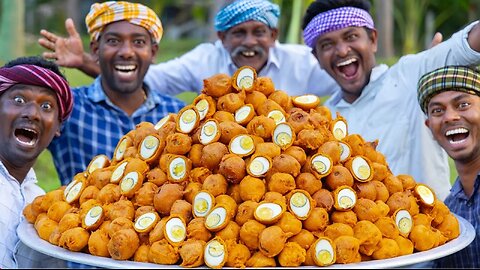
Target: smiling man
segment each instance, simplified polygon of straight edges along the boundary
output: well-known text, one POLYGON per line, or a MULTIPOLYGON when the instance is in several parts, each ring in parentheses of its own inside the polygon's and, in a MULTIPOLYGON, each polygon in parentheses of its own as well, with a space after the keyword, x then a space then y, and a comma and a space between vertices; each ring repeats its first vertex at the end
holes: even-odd
MULTIPOLYGON (((267 0, 229 0, 217 13, 215 19, 215 28, 218 38, 214 43, 201 43, 190 51, 179 57, 166 62, 152 65, 147 73, 145 80, 153 90, 157 90, 163 93, 174 95, 187 91, 200 92, 203 87, 203 79, 207 78, 219 73, 224 73, 232 76, 239 67, 246 65, 254 67, 258 75, 271 78, 276 88, 285 91, 290 95, 300 95, 310 93, 322 96, 329 95, 338 90, 338 86, 332 78, 318 66, 317 62, 307 46, 298 44, 283 44, 278 41, 278 21, 280 14, 279 6, 267 0)), ((96 58, 84 52, 80 35, 76 32, 72 19, 66 19, 66 26, 69 37, 63 38, 44 30, 40 32, 43 38, 39 39, 39 44, 53 52, 46 52, 42 55, 49 59, 53 59, 60 65, 68 67, 78 68, 91 76, 96 76, 99 72, 98 64, 93 60, 96 58)))
MULTIPOLYGON (((458 176, 450 193, 445 202, 451 211, 461 216, 470 222, 475 228, 477 237, 480 233, 480 226, 478 218, 480 211, 480 95, 480 72, 473 68, 462 66, 448 66, 437 69, 426 74, 421 78, 418 84, 418 100, 421 108, 427 116, 425 123, 430 129, 435 139, 454 161, 458 176)), ((456 253, 435 261, 435 268, 479 268, 480 264, 477 255, 480 250, 480 239, 476 237, 470 245, 456 253)))
POLYGON ((101 70, 100 74, 91 85, 73 89, 74 97, 74 104, 71 118, 65 122, 62 128, 61 136, 54 139, 48 148, 51 153, 62 184, 67 184, 72 180, 74 175, 85 170, 92 158, 101 153, 111 157, 118 142, 123 135, 134 129, 137 124, 147 121, 154 124, 169 113, 176 113, 185 105, 182 101, 150 90, 149 85, 144 82, 144 77, 158 50, 158 44, 162 35, 162 26, 160 20, 152 10, 145 6, 137 3, 109 1, 100 4, 96 3, 92 5, 85 21, 91 40, 90 48, 93 55, 98 59, 101 70))
POLYGON ((424 124, 425 117, 417 104, 416 93, 418 78, 427 72, 447 64, 459 64, 468 65, 480 63, 480 25, 476 21, 455 34, 449 39, 427 50, 414 55, 402 56, 397 63, 391 67, 384 65, 376 65, 377 34, 372 17, 369 13, 370 3, 365 0, 317 0, 310 5, 304 17, 303 32, 305 43, 311 47, 320 64, 337 82, 342 90, 331 96, 325 103, 333 112, 338 111, 348 122, 349 133, 358 133, 368 141, 379 140, 377 150, 384 154, 394 175, 403 174, 412 175, 417 182, 425 183, 433 188, 439 198, 444 200, 450 190, 448 157, 445 152, 432 137, 431 133, 424 124))
POLYGON ((0 130, 0 184, 1 188, 0 205, 0 255, 0 268, 61 268, 66 266, 65 262, 42 254, 29 248, 20 241, 16 232, 17 227, 24 218, 23 209, 37 197, 46 193, 37 184, 36 176, 32 167, 40 154, 44 150, 54 137, 59 135, 60 126, 69 117, 73 103, 73 97, 68 84, 56 65, 39 57, 22 57, 9 62, 4 66, 0 68, 0 117, 1 121, 0 130))

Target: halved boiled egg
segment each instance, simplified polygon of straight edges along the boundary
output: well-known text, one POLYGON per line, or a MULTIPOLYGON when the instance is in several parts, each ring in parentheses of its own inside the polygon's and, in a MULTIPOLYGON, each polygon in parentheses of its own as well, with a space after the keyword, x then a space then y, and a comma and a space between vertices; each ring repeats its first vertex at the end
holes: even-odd
POLYGON ((110 164, 110 162, 109 158, 105 155, 101 154, 96 156, 92 159, 87 167, 87 172, 90 174, 97 169, 103 168, 109 166, 110 164))
POLYGON ((143 183, 144 177, 143 175, 136 171, 131 171, 125 175, 119 183, 121 194, 129 198, 133 196, 137 190, 141 187, 143 183))
POLYGON ((164 146, 164 142, 162 138, 157 134, 153 134, 151 135, 147 135, 142 141, 139 147, 139 149, 138 153, 141 159, 145 160, 148 164, 152 161, 157 159, 160 154, 162 153, 164 146))
POLYGON ((296 135, 291 125, 286 122, 276 125, 276 126, 273 132, 272 137, 273 142, 279 146, 283 150, 284 150, 292 145, 295 140, 296 135))
POLYGON ((339 140, 339 141, 345 138, 348 134, 347 123, 342 119, 344 118, 336 118, 331 124, 331 131, 335 139, 339 140))
POLYGON ((72 182, 73 184, 68 190, 66 193, 65 197, 65 201, 70 204, 79 199, 80 196, 86 186, 84 182, 85 181, 77 181, 74 183, 72 182))
POLYGON ((134 228, 137 232, 142 233, 147 233, 151 231, 153 229, 160 219, 160 216, 155 212, 148 212, 143 214, 137 218, 134 224, 134 228))
POLYGON ((95 205, 88 211, 82 221, 82 227, 88 230, 92 231, 97 229, 103 222, 105 215, 102 206, 98 205, 95 205))
POLYGON ((235 72, 232 79, 233 84, 232 84, 235 89, 239 91, 244 90, 248 92, 249 91, 253 89, 255 80, 257 75, 255 69, 249 66, 242 66, 235 72))
POLYGON ((192 206, 192 211, 194 216, 197 217, 204 217, 209 214, 210 210, 214 207, 215 201, 215 197, 210 193, 206 191, 200 191, 194 196, 192 206))
POLYGON ((199 113, 200 119, 201 120, 203 120, 205 117, 209 109, 209 104, 207 100, 205 99, 200 99, 195 105, 199 113))
POLYGON ((346 162, 345 165, 350 171, 356 180, 357 180, 361 182, 367 182, 371 180, 373 176, 372 167, 370 162, 366 157, 360 156, 355 156, 346 162))
POLYGON ((123 158, 127 148, 133 145, 133 141, 129 136, 125 135, 119 140, 119 142, 117 145, 113 155, 113 160, 118 161, 122 160, 123 158))
POLYGON ((216 237, 212 239, 205 245, 204 254, 204 260, 206 265, 211 268, 221 268, 225 263, 227 259, 227 247, 223 239, 219 237, 216 237))
POLYGON ((276 125, 286 122, 286 118, 284 114, 279 110, 271 110, 267 115, 267 117, 272 118, 275 122, 276 125))
POLYGON ((167 177, 169 181, 174 182, 179 182, 183 181, 187 178, 191 168, 191 161, 187 158, 185 156, 181 156, 179 155, 169 161, 168 166, 167 177))
POLYGON ((411 215, 407 210, 403 209, 397 209, 392 216, 394 220, 396 226, 402 236, 407 237, 411 231, 413 227, 413 219, 411 215))
POLYGON ((319 178, 323 177, 327 175, 332 171, 333 165, 331 158, 328 156, 317 153, 317 154, 313 155, 310 160, 310 164, 311 170, 314 175, 319 178))
POLYGON ((189 133, 197 127, 199 123, 200 119, 200 117, 198 111, 196 107, 192 105, 188 105, 183 108, 178 114, 177 120, 176 123, 176 127, 177 131, 187 134, 189 133))
POLYGON ((256 208, 254 212, 254 216, 257 221, 263 224, 269 225, 274 223, 278 221, 282 216, 285 211, 285 206, 279 203, 275 202, 260 202, 256 208))
POLYGON ((336 260, 336 256, 334 243, 329 238, 325 237, 320 237, 314 242, 313 257, 315 263, 319 266, 326 266, 334 264, 336 260))
POLYGON ((255 177, 261 177, 265 176, 272 166, 272 160, 270 157, 261 155, 253 155, 250 159, 249 163, 247 165, 247 173, 252 176, 255 177))
POLYGON ((429 206, 433 206, 435 203, 436 196, 435 195, 431 188, 423 184, 417 184, 414 189, 414 194, 420 201, 422 203, 429 206))
POLYGON ((178 246, 182 244, 186 238, 187 234, 186 226, 184 221, 181 217, 175 216, 170 216, 167 220, 164 226, 164 233, 165 237, 170 244, 174 246, 178 246))
POLYGON ((128 160, 125 160, 118 164, 117 164, 111 175, 110 180, 111 183, 117 183, 122 179, 124 175, 125 169, 128 163, 128 160))
POLYGON ((342 162, 346 161, 351 155, 351 149, 349 145, 343 142, 339 142, 339 143, 341 147, 341 151, 340 160, 338 161, 342 162))
POLYGON ((288 196, 287 195, 288 201, 288 209, 300 220, 304 220, 308 218, 311 212, 314 207, 314 202, 310 195, 307 191, 298 189, 290 192, 288 196))
POLYGON ((357 201, 357 198, 356 193, 351 187, 344 185, 342 185, 334 190, 333 194, 334 196, 334 208, 340 211, 346 211, 352 209, 355 205, 357 201))
POLYGON ((167 122, 172 121, 170 122, 175 122, 175 114, 169 113, 169 114, 165 116, 157 122, 154 126, 154 127, 156 130, 160 130, 167 122))
POLYGON ((216 205, 207 215, 205 219, 205 227, 209 230, 215 232, 220 230, 226 227, 230 220, 230 215, 228 212, 226 207, 222 205, 216 205))
POLYGON ((319 105, 321 101, 319 97, 315 95, 311 94, 307 94, 305 95, 297 96, 292 99, 293 106, 294 105, 306 111, 308 111, 315 108, 319 105))
POLYGON ((199 142, 204 145, 205 145, 218 141, 221 135, 221 132, 219 128, 219 124, 217 120, 213 119, 209 119, 202 125, 199 136, 199 142))
POLYGON ((249 155, 254 152, 255 148, 254 140, 253 139, 250 135, 244 134, 240 134, 231 139, 230 143, 229 144, 229 148, 230 152, 237 155, 241 157, 249 155))
POLYGON ((241 125, 244 125, 248 123, 255 115, 255 110, 252 104, 246 104, 244 105, 235 111, 234 117, 235 121, 236 122, 241 125))

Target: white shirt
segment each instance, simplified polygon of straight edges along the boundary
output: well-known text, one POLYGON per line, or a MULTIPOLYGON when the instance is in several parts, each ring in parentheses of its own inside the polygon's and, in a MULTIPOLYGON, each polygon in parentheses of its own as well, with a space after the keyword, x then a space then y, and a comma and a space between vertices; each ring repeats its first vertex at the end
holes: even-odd
MULTIPOLYGON (((219 39, 214 43, 203 43, 178 58, 159 64, 151 65, 146 75, 145 80, 152 89, 157 89, 169 95, 175 95, 187 91, 200 93, 203 87, 203 80, 221 72, 232 76, 238 68, 232 61, 230 55, 219 39)), ((277 40, 274 47, 270 47, 268 61, 257 76, 271 77, 276 89, 286 91, 291 97, 308 93, 322 96, 330 95, 339 88, 335 81, 320 67, 318 62, 311 52, 310 48, 304 45, 294 44, 280 44, 277 40)))
POLYGON ((24 220, 23 211, 26 205, 30 203, 38 196, 46 193, 37 184, 36 176, 33 169, 30 169, 26 177, 21 184, 11 175, 0 160, 0 252, 0 268, 46 267, 51 267, 60 266, 57 264, 44 264, 47 262, 52 262, 52 258, 35 251, 29 248, 20 241, 17 235, 16 230, 19 224, 24 220))
POLYGON ((333 94, 325 104, 331 109, 333 115, 337 110, 347 121, 349 134, 358 133, 367 141, 373 141, 379 138, 378 150, 385 155, 388 165, 394 174, 408 174, 414 177, 416 182, 425 183, 433 189, 439 199, 444 200, 448 194, 451 187, 448 159, 447 154, 434 139, 430 131, 424 123, 426 118, 417 101, 417 83, 422 75, 432 70, 448 64, 480 64, 480 54, 471 49, 467 41, 468 33, 476 22, 454 34, 451 38, 432 48, 417 54, 404 56, 394 65, 390 69, 385 65, 379 65, 373 69, 369 83, 363 90, 360 97, 351 104, 343 100, 340 92, 333 94))

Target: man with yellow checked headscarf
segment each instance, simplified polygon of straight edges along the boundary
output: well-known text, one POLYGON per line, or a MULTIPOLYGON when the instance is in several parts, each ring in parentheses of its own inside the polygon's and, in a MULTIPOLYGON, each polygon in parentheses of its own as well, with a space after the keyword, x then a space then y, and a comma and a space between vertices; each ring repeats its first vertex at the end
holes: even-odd
POLYGON ((97 155, 104 154, 111 157, 117 144, 122 136, 135 128, 137 124, 147 121, 154 124, 169 113, 176 113, 186 105, 180 100, 161 94, 157 91, 151 91, 149 85, 144 82, 144 77, 158 50, 158 44, 162 36, 162 24, 154 11, 142 4, 118 1, 109 1, 102 3, 96 3, 92 5, 85 22, 91 38, 90 46, 92 54, 98 61, 102 72, 91 85, 81 87, 73 89, 74 97, 73 109, 70 119, 65 122, 60 137, 55 138, 48 148, 52 154, 55 165, 62 184, 68 184, 78 172, 83 172, 87 167, 89 162, 97 155))

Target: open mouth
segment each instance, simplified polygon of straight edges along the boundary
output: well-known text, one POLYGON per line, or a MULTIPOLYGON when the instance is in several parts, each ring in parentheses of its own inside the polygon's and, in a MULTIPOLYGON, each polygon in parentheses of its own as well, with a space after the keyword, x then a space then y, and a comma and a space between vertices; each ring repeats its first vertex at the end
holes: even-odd
POLYGON ((115 65, 115 70, 121 73, 126 74, 132 74, 137 68, 137 66, 135 65, 115 65))
POLYGON ((15 129, 15 130, 14 134, 17 141, 18 142, 23 145, 28 146, 32 146, 37 142, 38 138, 38 134, 35 130, 27 128, 18 128, 20 129, 15 129))
POLYGON ((241 53, 244 57, 252 57, 256 55, 256 52, 254 51, 248 50, 246 50, 241 53))
POLYGON ((340 72, 347 78, 350 78, 356 75, 359 66, 358 63, 357 59, 353 58, 351 58, 338 63, 337 62, 337 67, 340 72))
POLYGON ((469 135, 469 131, 465 128, 455 128, 457 129, 449 130, 445 133, 445 135, 451 144, 457 144, 462 142, 466 140, 466 139, 469 135))

